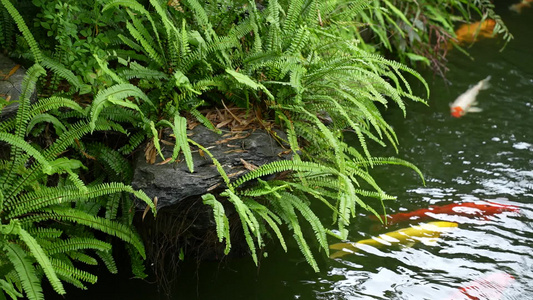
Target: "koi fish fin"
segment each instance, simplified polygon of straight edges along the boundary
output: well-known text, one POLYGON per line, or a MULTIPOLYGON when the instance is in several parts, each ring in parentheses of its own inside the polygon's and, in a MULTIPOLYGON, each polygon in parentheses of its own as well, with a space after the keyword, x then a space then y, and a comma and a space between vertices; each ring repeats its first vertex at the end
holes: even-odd
POLYGON ((477 107, 472 107, 472 106, 468 108, 467 111, 469 113, 476 113, 484 111, 482 109, 477 107))
POLYGON ((482 85, 481 84, 480 90, 484 90, 490 88, 490 84, 489 82, 491 78, 490 74, 488 77, 481 81, 482 85))
POLYGON ((340 250, 335 252, 330 255, 330 258, 334 259, 336 258, 340 258, 350 254, 352 254, 355 252, 350 252, 342 250, 340 250))

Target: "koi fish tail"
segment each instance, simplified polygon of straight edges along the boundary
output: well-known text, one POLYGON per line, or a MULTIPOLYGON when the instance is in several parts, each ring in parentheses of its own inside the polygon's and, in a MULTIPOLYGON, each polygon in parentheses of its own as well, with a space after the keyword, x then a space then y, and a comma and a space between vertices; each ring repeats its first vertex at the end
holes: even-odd
POLYGON ((481 81, 482 84, 480 90, 484 90, 490 88, 490 86, 491 86, 489 82, 491 78, 491 76, 490 75, 485 78, 485 79, 481 81))

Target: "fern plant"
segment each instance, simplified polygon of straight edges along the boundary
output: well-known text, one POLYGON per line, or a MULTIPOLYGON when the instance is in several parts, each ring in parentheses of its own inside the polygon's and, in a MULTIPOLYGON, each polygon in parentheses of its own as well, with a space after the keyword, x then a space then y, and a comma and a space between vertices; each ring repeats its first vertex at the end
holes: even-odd
POLYGON ((154 203, 143 193, 121 183, 101 183, 97 181, 87 185, 80 178, 84 166, 81 161, 63 156, 67 152, 92 130, 111 130, 114 126, 109 122, 95 122, 91 124, 83 120, 72 125, 62 118, 61 114, 70 110, 81 119, 88 112, 71 100, 57 97, 42 99, 32 105, 30 101, 36 82, 46 71, 36 63, 28 72, 23 84, 17 115, 0 124, 0 141, 7 143, 11 149, 9 157, 0 161, 0 224, 2 254, 0 258, 0 280, 2 287, 2 296, 7 295, 14 299, 25 296, 29 299, 43 299, 42 280, 46 278, 57 293, 64 294, 63 281, 84 289, 86 283, 94 283, 98 277, 78 267, 78 263, 97 264, 96 257, 100 257, 112 272, 117 272, 111 254, 111 241, 104 241, 97 237, 94 231, 99 231, 118 238, 132 245, 140 256, 144 256, 144 245, 130 226, 130 201, 123 202, 122 193, 132 194, 155 210, 154 203), (38 129, 43 122, 53 127, 59 136, 44 150, 37 145, 28 142, 28 134, 38 129), (120 206, 124 211, 117 215, 120 206))
MULTIPOLYGON (((387 141, 395 147, 398 141, 393 130, 384 120, 377 106, 393 102, 405 112, 404 98, 424 103, 422 99, 413 94, 405 74, 409 74, 425 83, 418 73, 403 65, 363 50, 357 44, 330 33, 317 19, 319 12, 335 11, 331 2, 309 1, 269 1, 267 7, 259 11, 254 1, 248 1, 241 21, 224 28, 216 27, 211 19, 218 17, 194 0, 180 2, 179 9, 170 5, 165 6, 156 0, 150 1, 154 14, 137 1, 116 1, 108 2, 104 10, 124 7, 132 19, 125 24, 127 32, 120 36, 125 45, 145 55, 141 60, 119 53, 112 53, 125 67, 111 70, 104 59, 100 59, 103 68, 116 84, 101 93, 93 103, 90 116, 97 120, 106 112, 119 106, 140 117, 152 133, 154 145, 158 148, 157 130, 161 126, 172 127, 177 138, 173 160, 180 149, 186 152, 190 144, 208 154, 226 182, 227 189, 219 195, 208 194, 203 197, 205 203, 213 208, 219 241, 226 243, 225 254, 231 250, 229 223, 223 206, 233 205, 238 215, 245 239, 254 260, 258 262, 257 251, 264 246, 265 233, 272 232, 286 250, 283 227, 290 229, 302 253, 314 270, 319 269, 300 218, 306 220, 312 228, 320 249, 327 253, 327 232, 339 238, 347 238, 350 221, 359 206, 377 215, 372 199, 383 205, 383 200, 394 198, 383 191, 369 173, 369 168, 384 164, 400 164, 421 172, 410 163, 394 158, 376 158, 371 155, 367 144, 371 141, 385 146, 387 141), (286 131, 294 156, 292 161, 276 162, 264 166, 232 184, 218 162, 205 148, 186 137, 182 112, 187 110, 197 116, 197 107, 203 103, 217 106, 219 96, 237 105, 266 107, 271 117, 277 118, 286 131), (318 200, 332 211, 337 230, 328 229, 309 204, 318 200), (284 180, 258 183, 244 189, 241 185, 264 175, 292 171, 292 176, 284 180), (360 146, 351 146, 343 142, 344 131, 353 131, 359 138, 360 146), (145 94, 134 92, 129 82, 135 79, 145 94), (130 87, 133 92, 120 94, 124 87, 130 87), (121 100, 135 95, 135 103, 121 100), (155 115, 160 121, 154 122, 155 115)), ((362 0, 350 11, 357 12, 365 6, 362 0)))

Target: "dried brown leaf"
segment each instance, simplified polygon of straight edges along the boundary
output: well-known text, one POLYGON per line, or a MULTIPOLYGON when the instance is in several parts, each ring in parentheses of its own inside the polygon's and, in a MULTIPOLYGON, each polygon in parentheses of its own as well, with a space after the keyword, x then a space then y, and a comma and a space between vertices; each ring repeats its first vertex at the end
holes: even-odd
POLYGON ((252 171, 258 168, 257 166, 248 162, 241 158, 240 159, 240 160, 243 164, 246 169, 252 171))
MULTIPOLYGON (((150 209, 150 206, 147 205, 143 213, 142 217, 142 221, 144 221, 144 219, 150 209)), ((158 198, 156 197, 154 197, 153 201, 155 206, 157 207, 157 202, 158 198)))
POLYGON ((250 136, 251 133, 247 133, 249 134, 241 135, 238 134, 232 137, 221 140, 215 142, 215 144, 219 144, 226 143, 230 141, 239 139, 243 139, 249 136, 250 136))
POLYGON ((162 165, 166 164, 171 161, 172 161, 172 157, 170 157, 161 162, 156 164, 157 165, 162 165))
POLYGON ((242 170, 240 171, 228 174, 228 178, 232 178, 240 175, 241 174, 245 173, 247 171, 242 170))

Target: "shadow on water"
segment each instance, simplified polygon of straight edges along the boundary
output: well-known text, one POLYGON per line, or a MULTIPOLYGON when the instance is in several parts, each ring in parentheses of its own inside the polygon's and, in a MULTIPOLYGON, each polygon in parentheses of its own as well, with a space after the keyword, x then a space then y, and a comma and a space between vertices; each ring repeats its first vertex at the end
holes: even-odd
MULTIPOLYGON (((514 277, 497 278, 502 285, 493 282, 484 284, 483 289, 494 291, 478 299, 533 299, 533 61, 533 7, 520 15, 506 11, 504 7, 499 12, 515 37, 502 53, 498 50, 503 46, 496 40, 483 40, 469 49, 473 60, 453 50, 449 57, 449 86, 429 73, 425 74, 432 92, 428 107, 411 103, 405 120, 397 110, 386 111, 385 115, 394 127, 400 141, 399 156, 416 164, 426 176, 427 183, 424 187, 413 171, 401 168, 375 170, 375 174, 382 187, 390 194, 398 196, 398 201, 388 202, 388 212, 410 211, 434 205, 485 200, 520 206, 520 215, 507 212, 484 218, 450 216, 438 218, 459 223, 459 228, 441 237, 436 244, 417 244, 410 248, 364 251, 333 260, 317 254, 322 272, 315 275, 301 258, 295 244, 287 255, 273 246, 258 270, 250 258, 220 263, 203 262, 197 272, 195 262, 184 263, 173 299, 441 299, 463 299, 453 293, 477 279, 496 274, 510 274, 514 277), (491 88, 480 93, 478 97, 481 113, 472 113, 458 119, 451 118, 449 105, 457 96, 488 75, 492 75, 491 88), (510 280, 508 288, 502 283, 506 278, 510 280)), ((88 292, 67 294, 67 299, 158 299, 155 287, 138 281, 115 280, 114 276, 91 288, 88 292)), ((396 225, 385 228, 362 215, 355 223, 350 238, 354 241, 401 228, 396 225)), ((380 156, 397 155, 389 149, 378 149, 380 156)))

